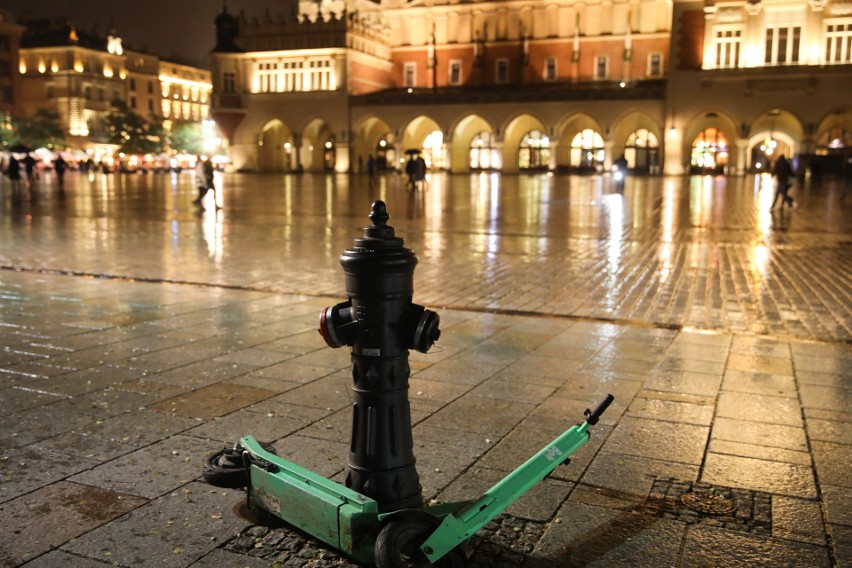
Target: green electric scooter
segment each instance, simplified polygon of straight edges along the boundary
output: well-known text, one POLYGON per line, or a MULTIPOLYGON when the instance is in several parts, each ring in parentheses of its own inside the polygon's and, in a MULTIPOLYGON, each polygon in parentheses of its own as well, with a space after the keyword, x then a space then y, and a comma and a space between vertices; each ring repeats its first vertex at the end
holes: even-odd
POLYGON ((210 457, 204 471, 204 478, 214 485, 246 488, 249 507, 258 508, 300 529, 360 562, 376 564, 380 568, 463 568, 466 558, 458 547, 560 465, 569 461, 569 457, 587 442, 590 436, 589 427, 595 424, 615 398, 608 394, 594 411, 586 410, 584 422, 567 430, 474 501, 441 504, 420 509, 406 509, 380 515, 376 501, 275 455, 269 444, 262 444, 250 436, 243 437, 233 449, 225 450, 231 458, 242 460, 243 469, 220 470, 218 465, 228 460, 221 452, 210 457))

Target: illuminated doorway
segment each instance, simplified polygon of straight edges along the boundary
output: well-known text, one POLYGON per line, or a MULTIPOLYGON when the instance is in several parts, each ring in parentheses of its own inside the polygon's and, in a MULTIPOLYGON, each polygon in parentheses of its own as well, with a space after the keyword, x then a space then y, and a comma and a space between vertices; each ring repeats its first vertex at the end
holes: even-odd
POLYGON ((646 129, 638 129, 631 134, 628 138, 624 148, 624 155, 630 170, 635 173, 642 173, 646 174, 659 172, 659 144, 658 139, 654 133, 646 129))
POLYGON ((710 127, 700 132, 693 140, 691 153, 690 174, 724 174, 727 167, 729 156, 729 145, 726 137, 718 128, 710 127))
POLYGON ((538 130, 533 130, 525 134, 520 144, 518 160, 518 166, 520 170, 545 170, 549 168, 550 160, 550 141, 548 137, 538 130))
POLYGON ((484 131, 476 135, 472 140, 470 146, 470 164, 471 170, 493 170, 500 169, 502 161, 498 151, 496 147, 494 134, 484 131))
POLYGON ((602 171, 604 166, 605 154, 603 138, 597 131, 590 129, 585 129, 580 132, 572 139, 571 146, 569 167, 574 170, 580 173, 593 173, 602 171))
POLYGON ((426 163, 428 169, 438 170, 441 169, 446 169, 446 157, 443 145, 443 131, 437 130, 430 133, 424 140, 421 155, 426 163))

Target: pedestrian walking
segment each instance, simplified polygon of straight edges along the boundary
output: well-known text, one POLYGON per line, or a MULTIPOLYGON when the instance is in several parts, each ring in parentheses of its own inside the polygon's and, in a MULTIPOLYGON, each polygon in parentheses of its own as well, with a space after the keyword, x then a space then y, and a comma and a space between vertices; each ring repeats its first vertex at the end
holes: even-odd
POLYGON ((54 161, 54 170, 56 174, 57 180, 58 189, 60 193, 64 193, 64 176, 68 166, 67 162, 63 158, 60 154, 57 154, 57 158, 54 161))
POLYGON ((791 179, 794 175, 793 170, 789 162, 782 153, 776 161, 772 170, 772 174, 776 179, 776 190, 770 210, 774 208, 780 196, 782 199, 781 205, 782 209, 785 202, 792 208, 794 207, 793 199, 789 194, 789 190, 791 179))
POLYGON ((14 156, 10 155, 7 167, 6 168, 6 172, 12 184, 13 191, 17 191, 20 190, 20 183, 21 177, 20 168, 20 164, 14 156))
POLYGON ((418 155, 415 161, 414 175, 415 187, 422 187, 425 182, 426 172, 426 162, 422 156, 418 155))
POLYGON ((27 180, 28 187, 32 190, 34 182, 37 178, 37 169, 36 171, 37 162, 33 156, 28 153, 23 160, 25 168, 27 180))
POLYGON ((205 209, 202 202, 209 190, 213 191, 214 202, 216 210, 221 209, 216 199, 216 192, 214 180, 214 168, 211 159, 204 159, 200 156, 197 156, 194 172, 195 182, 199 192, 198 197, 192 202, 199 206, 201 210, 205 209))
POLYGON ((405 168, 405 172, 408 177, 406 188, 415 189, 415 174, 417 166, 415 161, 413 157, 410 157, 406 164, 405 168))

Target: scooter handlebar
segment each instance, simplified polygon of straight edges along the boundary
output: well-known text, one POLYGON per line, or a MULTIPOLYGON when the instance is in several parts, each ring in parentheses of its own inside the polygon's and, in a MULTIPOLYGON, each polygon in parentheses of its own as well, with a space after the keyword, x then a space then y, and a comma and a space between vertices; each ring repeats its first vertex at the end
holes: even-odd
POLYGON ((600 417, 603 413, 610 405, 614 400, 614 396, 610 394, 607 394, 603 401, 596 407, 594 411, 587 409, 584 414, 586 418, 586 422, 591 425, 594 425, 598 423, 600 417))

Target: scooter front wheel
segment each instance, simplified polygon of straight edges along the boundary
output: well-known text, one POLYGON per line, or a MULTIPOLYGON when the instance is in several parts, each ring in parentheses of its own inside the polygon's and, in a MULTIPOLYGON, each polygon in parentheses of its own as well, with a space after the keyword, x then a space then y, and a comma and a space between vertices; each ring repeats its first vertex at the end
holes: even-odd
POLYGON ((433 565, 419 548, 441 523, 437 517, 429 518, 423 514, 413 517, 403 515, 388 522, 381 530, 378 535, 375 546, 376 568, 464 568, 466 564, 463 553, 458 548, 451 550, 433 565))

